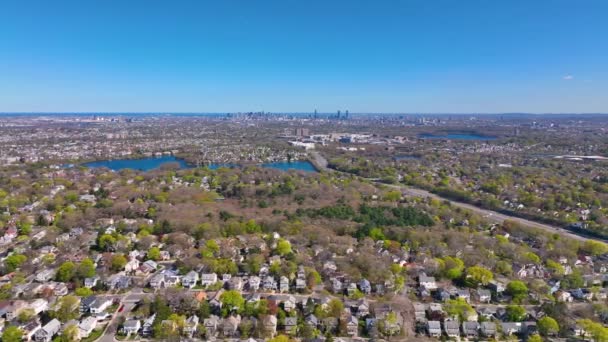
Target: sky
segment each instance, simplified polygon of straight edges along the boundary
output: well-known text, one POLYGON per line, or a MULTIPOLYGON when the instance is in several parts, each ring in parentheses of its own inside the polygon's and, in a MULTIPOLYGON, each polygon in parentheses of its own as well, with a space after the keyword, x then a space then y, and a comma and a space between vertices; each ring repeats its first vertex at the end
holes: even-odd
POLYGON ((279 112, 331 112, 348 110, 352 113, 494 113, 519 112, 542 113, 608 113, 608 0, 217 0, 167 1, 145 0, 63 1, 1 0, 0 5, 0 112, 235 112, 256 111, 279 112))

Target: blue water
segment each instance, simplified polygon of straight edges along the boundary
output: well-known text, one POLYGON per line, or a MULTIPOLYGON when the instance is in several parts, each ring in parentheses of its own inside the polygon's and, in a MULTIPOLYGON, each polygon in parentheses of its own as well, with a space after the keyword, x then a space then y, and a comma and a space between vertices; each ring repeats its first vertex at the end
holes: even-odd
POLYGON ((419 138, 428 139, 438 139, 461 140, 494 140, 498 137, 490 136, 486 136, 477 134, 461 133, 451 133, 439 135, 430 134, 426 133, 423 133, 418 135, 419 138))
POLYGON ((161 157, 150 157, 138 159, 126 159, 110 160, 96 161, 82 164, 87 167, 96 168, 105 167, 115 171, 118 171, 124 169, 130 169, 146 171, 159 168, 163 163, 178 163, 181 169, 190 167, 184 160, 173 156, 165 156, 161 157))
MULTIPOLYGON (((95 168, 105 167, 115 171, 119 171, 123 169, 132 169, 136 170, 147 171, 159 168, 163 163, 178 163, 181 169, 191 168, 192 166, 186 163, 186 161, 180 158, 173 156, 164 156, 162 157, 151 157, 136 159, 129 159, 107 160, 84 163, 83 166, 95 168)), ((285 171, 292 169, 310 172, 315 172, 317 171, 311 163, 307 161, 296 161, 292 162, 279 162, 262 164, 261 167, 278 169, 285 171)), ((239 167, 235 164, 211 164, 206 166, 213 170, 223 167, 239 167)))
POLYGON ((291 169, 309 172, 317 172, 314 166, 308 161, 295 161, 291 162, 278 162, 262 164, 262 167, 267 168, 271 168, 278 169, 284 171, 291 170, 291 169))

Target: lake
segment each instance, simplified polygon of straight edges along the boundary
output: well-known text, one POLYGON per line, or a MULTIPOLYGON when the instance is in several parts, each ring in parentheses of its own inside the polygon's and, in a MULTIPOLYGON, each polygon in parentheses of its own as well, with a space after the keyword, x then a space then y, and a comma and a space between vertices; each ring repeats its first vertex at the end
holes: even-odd
MULTIPOLYGON (((124 169, 131 169, 143 171, 147 171, 159 168, 163 163, 178 163, 181 169, 193 168, 185 160, 172 156, 164 156, 162 157, 150 157, 135 159, 123 159, 96 161, 82 164, 84 166, 91 168, 96 168, 105 167, 112 170, 117 171, 124 169)), ((314 166, 308 161, 295 161, 293 162, 278 162, 261 164, 261 167, 277 169, 285 171, 293 169, 309 172, 317 172, 314 166)), ((211 164, 206 166, 213 170, 223 167, 239 167, 235 164, 211 164)))
POLYGON ((427 133, 423 133, 418 135, 419 138, 426 139, 437 139, 460 140, 494 140, 498 138, 493 136, 488 136, 472 133, 451 133, 436 135, 427 133))

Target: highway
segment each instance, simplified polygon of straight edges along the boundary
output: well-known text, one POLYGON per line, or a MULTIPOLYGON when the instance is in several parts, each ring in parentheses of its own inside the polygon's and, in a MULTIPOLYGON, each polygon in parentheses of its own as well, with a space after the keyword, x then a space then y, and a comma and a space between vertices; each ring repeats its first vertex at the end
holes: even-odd
MULTIPOLYGON (((422 189, 412 187, 403 185, 397 185, 387 184, 375 181, 375 183, 400 190, 406 195, 425 198, 431 198, 449 202, 453 206, 469 210, 477 214, 494 223, 501 223, 508 219, 521 225, 539 229, 552 233, 557 233, 563 236, 581 241, 596 240, 594 241, 608 242, 600 238, 592 238, 579 235, 560 227, 542 223, 514 216, 503 214, 492 210, 484 209, 474 205, 462 202, 454 201, 422 189)), ((347 173, 328 168, 327 160, 317 151, 311 153, 314 159, 313 162, 316 167, 324 171, 331 172, 347 173)), ((374 180, 367 179, 369 182, 374 180)))

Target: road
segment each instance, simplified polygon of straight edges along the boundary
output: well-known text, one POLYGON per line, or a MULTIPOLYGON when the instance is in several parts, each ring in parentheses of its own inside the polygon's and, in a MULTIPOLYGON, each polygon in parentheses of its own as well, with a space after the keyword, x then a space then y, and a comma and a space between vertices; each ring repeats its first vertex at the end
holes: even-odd
POLYGON ((94 342, 116 342, 115 335, 117 331, 118 323, 118 317, 126 317, 129 312, 134 308, 139 301, 145 297, 151 297, 152 294, 143 292, 142 289, 134 289, 123 295, 119 303, 119 307, 110 320, 107 324, 102 335, 94 342), (120 307, 124 308, 119 312, 120 307))
MULTIPOLYGON (((506 219, 522 225, 543 230, 552 233, 557 233, 563 236, 581 241, 593 240, 605 242, 607 241, 599 238, 591 238, 579 235, 562 228, 514 216, 503 214, 492 210, 484 209, 474 205, 466 203, 451 200, 425 190, 402 185, 394 185, 382 183, 375 181, 375 183, 384 185, 393 188, 398 189, 407 195, 411 196, 427 198, 427 197, 449 202, 451 205, 469 210, 485 218, 489 221, 496 223, 503 223, 506 219)), ((330 172, 337 172, 344 173, 327 167, 327 161, 319 152, 315 151, 311 153, 314 159, 313 161, 316 166, 322 170, 330 172)), ((371 179, 365 179, 369 181, 371 179)))

